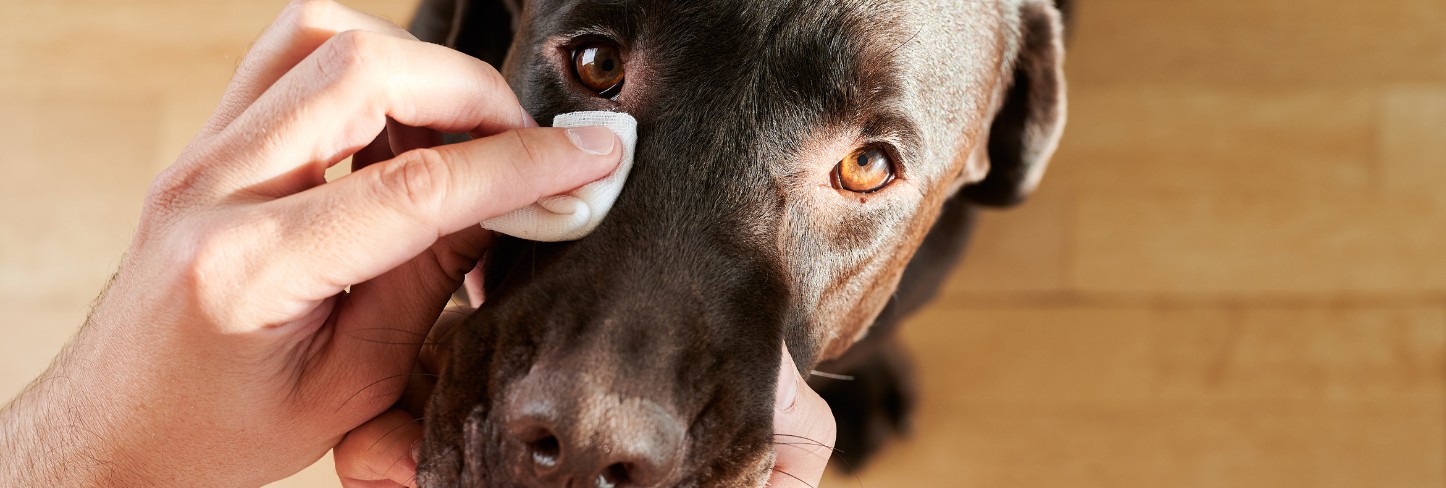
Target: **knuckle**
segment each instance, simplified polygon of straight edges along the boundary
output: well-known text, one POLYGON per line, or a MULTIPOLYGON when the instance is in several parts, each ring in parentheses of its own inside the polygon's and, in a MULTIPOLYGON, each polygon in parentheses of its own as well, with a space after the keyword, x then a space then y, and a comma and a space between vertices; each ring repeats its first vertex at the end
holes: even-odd
POLYGON ((192 188, 195 184, 196 175, 192 172, 184 170, 178 164, 165 170, 151 182, 146 193, 144 203, 145 214, 160 217, 168 217, 185 207, 192 188))
POLYGON ((447 183, 450 177, 450 169, 443 155, 434 149, 422 148, 409 151, 399 156, 390 164, 383 165, 376 181, 383 195, 388 195, 406 207, 428 215, 440 209, 442 202, 446 197, 447 183))
POLYGON ((504 77, 492 64, 473 58, 473 65, 477 67, 476 81, 479 89, 479 93, 488 93, 511 94, 511 89, 508 85, 504 77))
POLYGON ((239 215, 231 214, 225 217, 195 220, 172 233, 167 250, 175 270, 179 271, 182 282, 202 303, 211 305, 207 309, 220 310, 226 308, 220 305, 236 299, 239 288, 236 284, 251 282, 259 270, 255 256, 267 253, 258 246, 277 241, 280 231, 278 222, 256 212, 243 212, 239 215))
POLYGON ((309 42, 319 34, 335 31, 338 23, 338 11, 345 8, 335 0, 291 0, 274 23, 273 28, 294 48, 298 42, 309 42))
POLYGON ((183 270, 186 284, 204 295, 208 285, 213 284, 227 253, 227 245, 230 241, 223 230, 213 226, 200 226, 192 229, 181 239, 179 249, 174 249, 171 255, 177 259, 177 265, 183 270))
POLYGON ((374 61, 381 58, 381 46, 376 35, 363 30, 349 30, 338 33, 325 42, 318 53, 318 64, 324 79, 335 82, 364 75, 371 67, 374 61))
POLYGON ((291 0, 282 13, 283 24, 298 31, 304 28, 325 26, 332 10, 336 5, 333 0, 291 0))

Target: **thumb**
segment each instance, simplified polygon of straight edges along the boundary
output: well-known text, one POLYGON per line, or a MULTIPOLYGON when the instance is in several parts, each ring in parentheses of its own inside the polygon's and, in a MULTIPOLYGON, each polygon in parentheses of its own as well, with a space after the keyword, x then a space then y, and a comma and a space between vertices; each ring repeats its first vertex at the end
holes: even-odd
POLYGON ((414 454, 422 438, 422 430, 419 421, 399 410, 390 410, 349 433, 333 450, 337 473, 344 488, 381 488, 416 487, 417 464, 414 454))
POLYGON ((836 441, 836 423, 829 406, 818 394, 808 387, 784 344, 776 394, 774 426, 775 464, 768 486, 772 488, 815 487, 821 482, 836 441))

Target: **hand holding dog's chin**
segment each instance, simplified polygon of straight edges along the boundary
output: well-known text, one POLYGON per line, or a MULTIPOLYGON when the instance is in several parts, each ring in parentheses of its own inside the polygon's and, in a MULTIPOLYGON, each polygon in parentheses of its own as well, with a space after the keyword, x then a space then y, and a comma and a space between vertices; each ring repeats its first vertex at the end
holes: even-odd
POLYGON ((399 396, 426 333, 467 270, 473 267, 488 237, 476 223, 605 176, 621 158, 614 135, 605 129, 518 129, 533 126, 494 69, 470 57, 413 39, 401 28, 329 2, 295 2, 254 44, 211 120, 175 163, 152 184, 136 236, 112 283, 97 301, 92 317, 45 374, 0 413, 1 479, 13 486, 256 486, 288 476, 315 461, 353 429, 385 411, 399 396), (364 147, 389 123, 390 145, 353 163, 360 171, 326 184, 323 170, 364 147), (426 150, 431 134, 422 128, 473 134, 474 141, 426 150))
MULTIPOLYGON (((782 351, 779 375, 776 385, 774 423, 775 463, 766 488, 811 488, 819 485, 833 452, 837 430, 835 419, 827 402, 809 387, 795 365, 785 345, 782 351)), ((334 450, 337 471, 345 488, 414 487, 417 474, 417 463, 413 457, 415 446, 421 441, 423 433, 413 414, 399 410, 391 410, 351 432, 334 450)), ((446 330, 460 325, 465 314, 457 314, 437 323, 437 332, 444 335, 446 330)), ((417 391, 429 391, 432 382, 425 375, 412 379, 417 391)), ((423 364, 437 364, 443 362, 437 355, 424 354, 423 364)))

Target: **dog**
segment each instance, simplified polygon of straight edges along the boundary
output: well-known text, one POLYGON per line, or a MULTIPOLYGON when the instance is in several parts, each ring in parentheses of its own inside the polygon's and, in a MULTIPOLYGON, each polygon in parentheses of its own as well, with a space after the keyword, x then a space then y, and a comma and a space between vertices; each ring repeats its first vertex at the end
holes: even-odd
POLYGON ((811 380, 838 416, 840 457, 857 465, 888 438, 905 430, 914 395, 906 360, 889 332, 930 298, 964 250, 977 207, 1013 206, 1035 189, 1059 141, 1066 118, 1061 5, 1039 0, 425 0, 411 28, 421 39, 448 45, 497 66, 529 113, 546 126, 555 114, 584 110, 626 111, 640 122, 635 167, 611 214, 592 235, 571 243, 540 243, 502 237, 484 260, 487 302, 442 345, 448 352, 428 408, 417 481, 425 487, 762 486, 773 468, 772 406, 780 345, 785 342, 801 372, 816 368, 856 377, 855 381, 811 380))

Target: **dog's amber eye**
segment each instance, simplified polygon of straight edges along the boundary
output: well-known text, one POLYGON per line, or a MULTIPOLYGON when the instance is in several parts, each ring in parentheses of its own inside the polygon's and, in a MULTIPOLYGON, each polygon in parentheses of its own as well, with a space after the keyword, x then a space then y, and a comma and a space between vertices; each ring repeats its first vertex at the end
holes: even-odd
POLYGON ((625 79, 624 63, 617 45, 609 42, 592 42, 576 48, 573 53, 574 72, 579 82, 586 87, 604 97, 611 97, 620 91, 625 79))
POLYGON ((892 182, 895 178, 895 169, 891 158, 883 151, 875 147, 865 147, 854 151, 842 160, 834 170, 833 178, 836 188, 859 193, 868 193, 878 191, 892 182))

